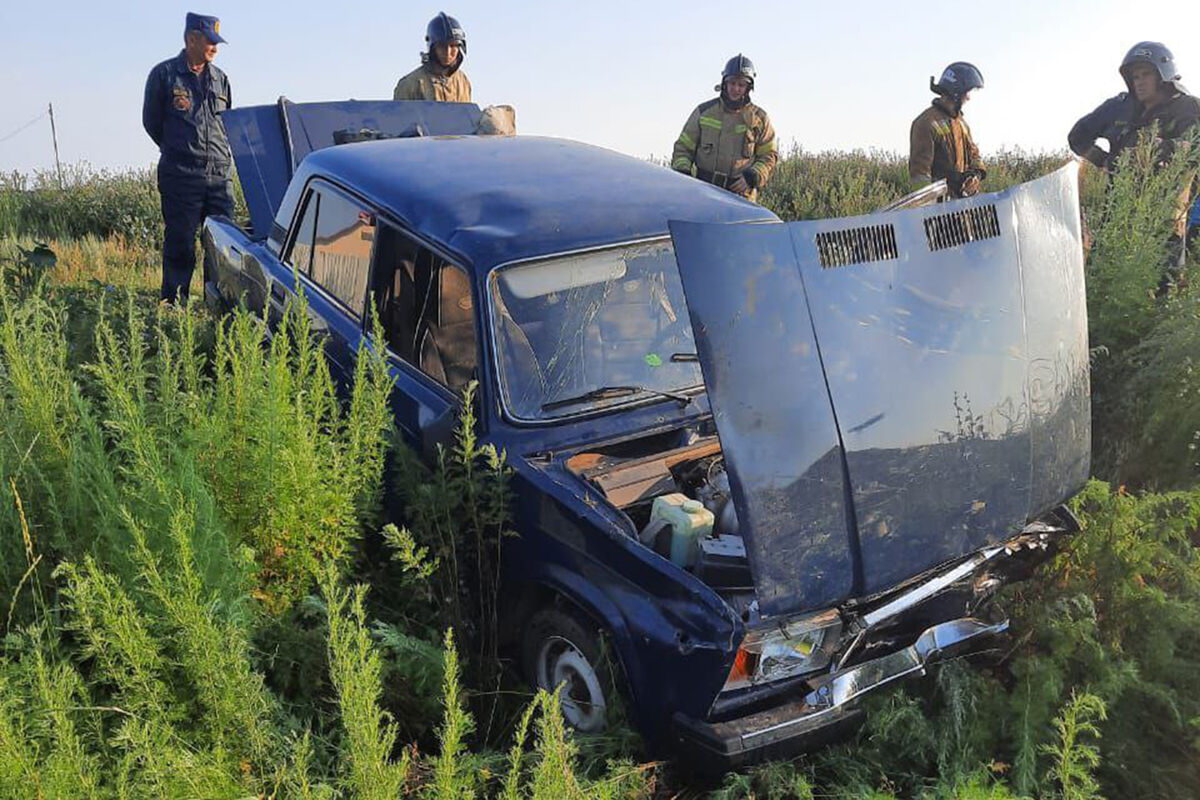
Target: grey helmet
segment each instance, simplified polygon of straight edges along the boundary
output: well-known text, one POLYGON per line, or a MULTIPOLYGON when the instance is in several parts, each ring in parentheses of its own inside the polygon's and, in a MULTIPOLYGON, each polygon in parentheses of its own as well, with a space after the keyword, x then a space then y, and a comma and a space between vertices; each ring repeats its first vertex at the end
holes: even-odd
POLYGON ((978 68, 967 62, 953 62, 945 68, 939 79, 930 78, 930 89, 935 93, 953 99, 961 99, 971 90, 984 87, 984 79, 978 68))
POLYGON ((1169 49, 1162 43, 1149 41, 1143 41, 1134 45, 1125 56, 1119 69, 1120 73, 1131 93, 1133 89, 1130 74, 1132 66, 1139 63, 1150 65, 1156 69, 1160 78, 1163 82, 1172 84, 1179 90, 1178 82, 1181 78, 1175 65, 1173 55, 1169 49))
POLYGON ((428 23, 425 39, 430 49, 436 44, 445 42, 454 43, 465 53, 466 49, 466 42, 465 33, 460 23, 453 17, 441 12, 428 23))
POLYGON ((739 53, 728 61, 725 66, 722 73, 721 83, 716 90, 721 90, 726 80, 732 77, 736 77, 740 76, 748 79, 750 83, 750 90, 754 89, 756 73, 755 67, 750 59, 739 53))

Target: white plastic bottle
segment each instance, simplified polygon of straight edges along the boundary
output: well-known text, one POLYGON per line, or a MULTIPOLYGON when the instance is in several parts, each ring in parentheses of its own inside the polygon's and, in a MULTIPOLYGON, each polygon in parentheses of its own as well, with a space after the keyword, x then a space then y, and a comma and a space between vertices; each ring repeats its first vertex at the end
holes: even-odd
POLYGON ((672 530, 670 556, 672 562, 685 569, 695 564, 698 548, 697 543, 700 538, 711 534, 715 520, 713 514, 700 501, 692 499, 681 493, 673 493, 656 497, 653 503, 649 522, 641 536, 643 542, 651 546, 656 535, 663 527, 670 526, 672 530))

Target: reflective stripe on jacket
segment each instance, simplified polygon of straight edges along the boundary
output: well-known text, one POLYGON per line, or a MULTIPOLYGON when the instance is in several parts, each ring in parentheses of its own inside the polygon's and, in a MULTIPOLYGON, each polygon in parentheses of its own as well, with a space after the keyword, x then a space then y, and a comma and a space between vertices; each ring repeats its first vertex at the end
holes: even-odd
POLYGON ((960 184, 962 175, 969 171, 978 171, 980 179, 986 176, 986 169, 968 126, 961 113, 952 115, 938 98, 914 120, 910 129, 909 175, 914 189, 934 181, 945 179, 952 188, 960 184))
MULTIPOLYGON (((739 110, 728 110, 719 97, 699 105, 690 115, 673 147, 671 167, 677 171, 696 176, 723 187, 747 170, 753 170, 757 179, 755 186, 760 189, 766 184, 778 161, 774 129, 765 111, 749 101, 739 110)), ((757 193, 753 187, 746 196, 753 200, 757 193)))
POLYGON ((210 62, 200 74, 191 71, 184 50, 179 55, 158 64, 150 72, 145 87, 143 109, 143 127, 161 151, 160 169, 167 174, 226 177, 231 174, 232 157, 229 144, 218 114, 232 106, 230 83, 225 73, 210 62))
POLYGON ((456 69, 447 75, 440 75, 431 70, 427 62, 399 80, 394 89, 393 100, 420 100, 446 102, 471 102, 471 84, 464 72, 460 69, 456 69))

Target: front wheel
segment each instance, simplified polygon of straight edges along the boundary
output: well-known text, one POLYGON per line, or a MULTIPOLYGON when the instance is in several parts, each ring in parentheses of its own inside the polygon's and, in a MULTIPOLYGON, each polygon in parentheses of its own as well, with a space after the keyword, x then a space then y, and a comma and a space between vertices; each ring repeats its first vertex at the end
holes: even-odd
POLYGON ((552 692, 560 686, 560 703, 565 722, 577 730, 587 733, 602 731, 606 725, 606 716, 613 685, 610 668, 602 661, 598 634, 593 627, 559 608, 549 607, 534 613, 526 626, 522 644, 522 660, 526 675, 536 688, 552 692))

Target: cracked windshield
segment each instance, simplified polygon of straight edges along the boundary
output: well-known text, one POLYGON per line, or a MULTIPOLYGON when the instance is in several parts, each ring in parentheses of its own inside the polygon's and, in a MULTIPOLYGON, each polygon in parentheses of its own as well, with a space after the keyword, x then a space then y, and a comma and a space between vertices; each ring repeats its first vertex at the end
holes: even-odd
POLYGON ((544 419, 590 411, 660 395, 702 386, 703 382, 671 242, 663 241, 557 258, 498 270, 491 281, 501 382, 508 411, 519 419, 544 419))

